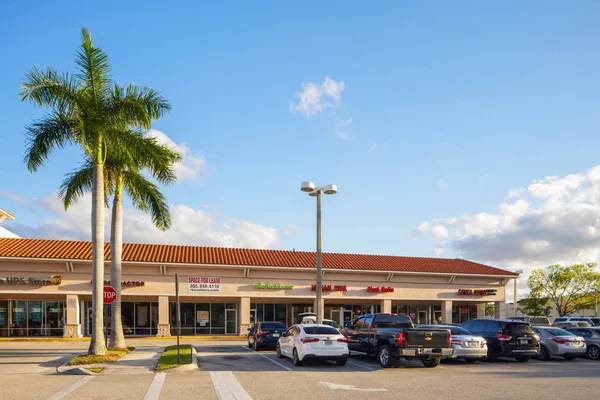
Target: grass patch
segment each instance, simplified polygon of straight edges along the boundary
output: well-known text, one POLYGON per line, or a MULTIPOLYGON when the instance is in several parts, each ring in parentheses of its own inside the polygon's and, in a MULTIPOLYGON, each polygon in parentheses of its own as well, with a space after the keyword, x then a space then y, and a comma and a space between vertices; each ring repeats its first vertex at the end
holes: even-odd
POLYGON ((99 373, 105 369, 105 367, 92 367, 90 368, 84 368, 87 370, 95 373, 99 373))
POLYGON ((192 350, 191 345, 180 345, 180 364, 177 364, 177 345, 166 347, 164 351, 157 364, 156 371, 161 371, 177 367, 181 365, 190 364, 192 363, 192 350))
POLYGON ((114 362, 132 351, 135 347, 129 347, 127 348, 108 348, 108 355, 93 355, 85 354, 77 356, 72 359, 71 360, 68 365, 72 366, 77 365, 85 365, 101 363, 109 363, 114 362))

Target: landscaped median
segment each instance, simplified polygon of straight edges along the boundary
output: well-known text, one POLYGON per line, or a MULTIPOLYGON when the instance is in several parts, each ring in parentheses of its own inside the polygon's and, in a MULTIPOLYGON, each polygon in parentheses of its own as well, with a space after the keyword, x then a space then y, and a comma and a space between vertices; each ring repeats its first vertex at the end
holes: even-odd
POLYGON ((167 371, 190 371, 198 368, 197 361, 197 354, 195 348, 190 345, 179 345, 179 364, 178 361, 178 354, 177 345, 169 346, 165 348, 163 353, 159 360, 155 370, 156 372, 167 371))
POLYGON ((76 356, 61 366, 57 369, 59 373, 93 374, 99 373, 107 366, 128 354, 136 348, 133 347, 129 347, 125 348, 108 348, 108 355, 102 355, 84 354, 76 356))

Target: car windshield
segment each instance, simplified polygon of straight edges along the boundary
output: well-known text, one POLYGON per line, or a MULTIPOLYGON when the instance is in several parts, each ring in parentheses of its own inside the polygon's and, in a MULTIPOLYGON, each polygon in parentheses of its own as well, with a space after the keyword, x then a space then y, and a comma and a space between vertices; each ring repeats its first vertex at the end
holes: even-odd
POLYGON ((338 329, 341 328, 339 324, 332 320, 328 321, 323 321, 323 324, 331 326, 338 329))
POLYGON ((547 318, 541 317, 537 317, 539 318, 531 318, 529 322, 533 325, 538 324, 544 324, 548 325, 549 324, 549 320, 547 318))
POLYGON ((596 325, 600 324, 600 318, 590 318, 591 321, 596 325))
POLYGON ((528 334, 532 334, 534 333, 529 324, 521 323, 514 323, 510 324, 507 324, 506 328, 509 334, 516 335, 528 334))
POLYGON ((304 330, 306 334, 319 335, 339 335, 339 331, 336 329, 331 327, 325 326, 303 326, 304 330))
POLYGON ((381 328, 401 328, 412 327, 412 323, 408 319, 406 316, 392 315, 378 315, 375 320, 376 327, 381 328))
POLYGON ((563 329, 557 328, 548 328, 543 330, 553 336, 575 336, 574 334, 563 329))
POLYGON ((271 330, 285 330, 286 328, 284 324, 279 322, 264 322, 260 324, 260 329, 271 330))

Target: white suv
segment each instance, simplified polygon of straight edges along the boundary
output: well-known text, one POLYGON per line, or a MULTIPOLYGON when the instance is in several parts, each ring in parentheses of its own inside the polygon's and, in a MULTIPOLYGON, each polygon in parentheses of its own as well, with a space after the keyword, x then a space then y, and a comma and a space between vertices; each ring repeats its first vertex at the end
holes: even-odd
POLYGON ((592 317, 584 317, 571 316, 567 317, 558 317, 554 319, 553 324, 562 323, 573 323, 578 326, 577 322, 587 322, 591 326, 599 325, 600 323, 600 318, 592 317))

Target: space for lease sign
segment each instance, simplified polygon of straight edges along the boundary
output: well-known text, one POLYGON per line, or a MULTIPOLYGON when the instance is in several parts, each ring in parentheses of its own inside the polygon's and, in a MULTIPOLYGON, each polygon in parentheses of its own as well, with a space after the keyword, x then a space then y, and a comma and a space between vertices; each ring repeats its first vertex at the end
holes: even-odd
POLYGON ((188 277, 188 292, 220 292, 221 277, 188 277))

